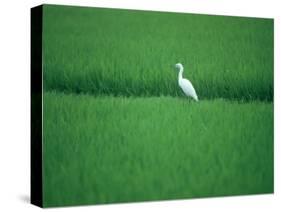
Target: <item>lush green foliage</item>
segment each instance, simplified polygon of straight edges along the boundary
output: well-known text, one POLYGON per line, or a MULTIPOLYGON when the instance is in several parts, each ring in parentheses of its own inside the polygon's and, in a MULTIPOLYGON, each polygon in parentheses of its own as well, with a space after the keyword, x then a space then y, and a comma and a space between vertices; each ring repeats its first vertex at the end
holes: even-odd
POLYGON ((177 73, 172 66, 179 61, 185 65, 185 76, 191 80, 199 94, 199 99, 218 97, 242 99, 251 99, 272 100, 273 88, 273 21, 269 19, 262 19, 183 14, 103 9, 45 6, 44 11, 44 87, 48 90, 58 90, 68 92, 81 92, 95 94, 152 96, 167 95, 182 95, 177 85, 177 73))
POLYGON ((44 181, 45 201, 46 206, 118 202, 210 196, 264 193, 269 193, 273 191, 273 116, 271 103, 240 103, 221 100, 194 102, 190 102, 178 97, 154 97, 148 98, 132 97, 128 98, 118 97, 95 97, 84 95, 69 95, 53 93, 46 93, 44 97, 45 130, 44 135, 45 174, 44 181))
POLYGON ((168 13, 87 8, 60 7, 46 5, 44 9, 43 36, 44 72, 44 125, 44 139, 43 150, 44 158, 43 187, 44 206, 53 206, 182 198, 263 193, 273 193, 273 21, 268 19, 260 19, 168 13), (177 84, 177 73, 173 67, 178 61, 185 65, 184 75, 191 80, 198 94, 200 101, 196 103, 184 97, 177 84))

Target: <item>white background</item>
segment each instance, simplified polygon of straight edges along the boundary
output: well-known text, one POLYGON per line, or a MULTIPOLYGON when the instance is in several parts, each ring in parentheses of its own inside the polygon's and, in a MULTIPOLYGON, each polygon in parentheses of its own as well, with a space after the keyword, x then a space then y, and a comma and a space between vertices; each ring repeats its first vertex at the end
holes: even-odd
POLYGON ((281 8, 278 4, 278 0, 207 0, 203 1, 197 0, 125 0, 73 1, 59 0, 42 2, 34 0, 24 1, 11 1, 1 2, 0 9, 0 211, 32 211, 41 210, 37 207, 29 204, 30 180, 30 8, 43 3, 106 7, 140 9, 149 10, 170 11, 191 12, 195 13, 261 17, 275 18, 275 71, 274 75, 275 81, 274 93, 275 117, 275 195, 260 195, 233 197, 213 198, 186 200, 153 202, 145 203, 115 204, 110 205, 57 208, 51 210, 63 211, 67 210, 74 211, 144 211, 148 210, 159 211, 228 211, 248 210, 253 211, 278 211, 278 201, 281 206, 280 181, 281 177, 280 170, 280 129, 280 95, 280 56, 281 50, 280 46, 281 30, 281 8))

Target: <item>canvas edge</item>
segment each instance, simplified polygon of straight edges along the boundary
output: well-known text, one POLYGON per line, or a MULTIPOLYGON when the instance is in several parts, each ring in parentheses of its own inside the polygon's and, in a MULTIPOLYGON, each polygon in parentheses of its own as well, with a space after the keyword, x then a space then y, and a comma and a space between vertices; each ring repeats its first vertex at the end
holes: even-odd
POLYGON ((30 187, 31 204, 41 207, 43 207, 43 169, 42 152, 43 154, 42 145, 43 140, 42 123, 42 59, 42 32, 43 28, 42 24, 43 18, 43 5, 39 5, 30 9, 31 36, 30 40, 31 44, 30 48, 31 60, 31 98, 31 147, 30 145, 31 153, 31 158, 30 162, 31 166, 31 182, 30 187))

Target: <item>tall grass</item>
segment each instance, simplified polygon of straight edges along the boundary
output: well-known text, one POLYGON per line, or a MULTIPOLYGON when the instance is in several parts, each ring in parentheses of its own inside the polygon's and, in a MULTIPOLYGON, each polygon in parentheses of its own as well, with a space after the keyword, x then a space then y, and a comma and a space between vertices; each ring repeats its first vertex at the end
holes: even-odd
POLYGON ((273 119, 272 103, 253 102, 247 103, 231 102, 222 100, 204 101, 198 103, 190 102, 178 97, 114 97, 109 96, 101 97, 94 97, 86 95, 67 95, 54 92, 46 92, 44 96, 44 203, 46 207, 55 206, 152 200, 244 194, 267 193, 273 192, 273 119))
POLYGON ((104 94, 134 96, 156 96, 165 95, 178 96, 182 95, 177 85, 177 73, 172 66, 179 61, 185 66, 184 75, 191 80, 201 99, 223 98, 251 100, 255 99, 272 101, 273 97, 273 19, 262 19, 186 14, 105 9, 67 7, 48 5, 44 7, 43 38, 44 52, 44 89, 97 95, 104 94))
POLYGON ((267 193, 273 193, 273 20, 248 18, 121 10, 45 5, 43 9, 43 52, 44 56, 43 73, 44 95, 43 106, 43 195, 45 207, 83 204, 90 204, 213 196, 267 193), (185 70, 184 75, 192 81, 200 99, 198 103, 190 101, 184 97, 177 84, 177 73, 173 66, 178 62, 183 63, 185 70))

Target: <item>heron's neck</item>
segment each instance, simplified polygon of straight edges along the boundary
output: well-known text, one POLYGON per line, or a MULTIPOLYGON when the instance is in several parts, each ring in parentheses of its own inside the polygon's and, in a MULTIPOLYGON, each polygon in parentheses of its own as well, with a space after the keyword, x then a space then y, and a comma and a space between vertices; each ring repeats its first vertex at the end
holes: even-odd
POLYGON ((178 80, 181 80, 183 77, 183 68, 180 68, 178 76, 178 80))

